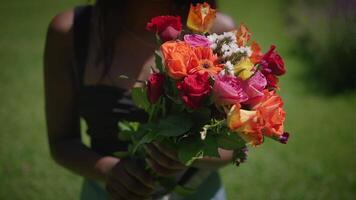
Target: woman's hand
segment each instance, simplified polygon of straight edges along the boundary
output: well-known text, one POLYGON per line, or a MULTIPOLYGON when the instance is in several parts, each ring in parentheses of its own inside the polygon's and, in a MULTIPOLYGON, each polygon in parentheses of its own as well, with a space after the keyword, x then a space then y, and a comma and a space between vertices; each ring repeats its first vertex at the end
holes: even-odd
POLYGON ((148 157, 146 161, 151 168, 156 173, 161 176, 172 176, 182 171, 187 168, 185 165, 180 162, 177 156, 177 152, 172 149, 167 147, 160 143, 156 142, 149 144, 145 147, 148 157))
POLYGON ((234 152, 231 150, 227 150, 219 148, 218 150, 219 156, 220 157, 205 157, 198 159, 193 162, 192 167, 195 167, 201 169, 216 170, 232 162, 234 152))
POLYGON ((106 184, 106 188, 111 198, 115 200, 135 200, 150 199, 150 195, 154 190, 154 184, 155 184, 153 176, 148 173, 145 169, 142 164, 137 161, 133 160, 121 160, 118 164, 113 167, 107 176, 106 184))

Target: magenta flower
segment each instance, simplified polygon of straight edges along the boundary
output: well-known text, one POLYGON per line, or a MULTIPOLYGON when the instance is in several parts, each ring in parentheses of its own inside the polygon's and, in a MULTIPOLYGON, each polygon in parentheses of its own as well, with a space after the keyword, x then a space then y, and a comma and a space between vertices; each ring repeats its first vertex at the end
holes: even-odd
POLYGON ((266 87, 267 83, 266 77, 260 72, 258 70, 255 74, 246 81, 244 83, 244 90, 248 97, 248 101, 244 103, 250 104, 251 102, 253 105, 254 100, 255 100, 264 95, 263 91, 266 87))
POLYGON ((209 40, 204 36, 196 34, 188 34, 190 35, 185 35, 184 37, 184 41, 194 47, 206 47, 206 48, 210 47, 210 43, 211 44, 209 40))
POLYGON ((215 77, 215 82, 213 88, 213 94, 214 102, 219 105, 228 105, 240 103, 245 101, 248 100, 248 95, 244 92, 243 87, 243 81, 234 76, 230 75, 219 75, 215 77))
POLYGON ((284 132, 278 139, 280 143, 281 142, 283 144, 287 144, 290 134, 288 132, 284 132))

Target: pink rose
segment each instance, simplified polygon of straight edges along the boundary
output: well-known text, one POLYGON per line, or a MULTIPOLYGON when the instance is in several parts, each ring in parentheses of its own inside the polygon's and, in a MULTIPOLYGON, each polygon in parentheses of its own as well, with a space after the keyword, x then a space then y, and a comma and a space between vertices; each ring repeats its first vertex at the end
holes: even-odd
POLYGON ((219 105, 228 105, 237 104, 243 102, 244 102, 249 99, 248 98, 247 94, 244 92, 243 87, 243 81, 234 76, 230 75, 217 75, 215 81, 213 88, 213 95, 215 103, 219 105))
POLYGON ((161 39, 161 40, 165 42, 165 41, 174 40, 180 35, 181 31, 177 30, 174 28, 170 26, 168 27, 164 30, 164 31, 159 34, 159 36, 161 39))
POLYGON ((266 77, 260 72, 258 70, 255 74, 244 83, 244 90, 246 93, 249 99, 246 103, 248 104, 252 103, 256 100, 257 100, 264 95, 263 91, 266 87, 267 83, 266 77))
POLYGON ((184 41, 194 47, 206 47, 206 48, 210 47, 210 41, 204 36, 196 34, 191 34, 189 35, 185 35, 184 37, 184 41))

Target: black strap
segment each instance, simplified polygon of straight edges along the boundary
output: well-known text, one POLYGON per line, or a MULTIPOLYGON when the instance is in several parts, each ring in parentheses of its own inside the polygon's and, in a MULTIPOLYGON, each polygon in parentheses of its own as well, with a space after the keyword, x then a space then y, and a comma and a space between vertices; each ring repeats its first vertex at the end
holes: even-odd
POLYGON ((88 5, 86 6, 80 6, 75 8, 74 11, 73 34, 74 56, 75 63, 74 64, 74 70, 77 77, 78 85, 80 89, 83 85, 84 73, 88 55, 89 43, 90 24, 91 20, 92 10, 92 6, 88 5))

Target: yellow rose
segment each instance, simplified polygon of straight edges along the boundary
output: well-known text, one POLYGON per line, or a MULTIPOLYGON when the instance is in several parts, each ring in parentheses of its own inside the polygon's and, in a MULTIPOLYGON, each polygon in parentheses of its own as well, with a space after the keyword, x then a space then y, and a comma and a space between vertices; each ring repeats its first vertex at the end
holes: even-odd
POLYGON ((234 67, 234 71, 237 76, 243 80, 245 80, 251 77, 254 73, 253 69, 254 67, 254 65, 249 58, 245 57, 246 58, 242 58, 240 62, 237 63, 234 67))
POLYGON ((258 114, 256 111, 252 111, 241 109, 241 108, 240 104, 237 104, 233 106, 232 107, 228 114, 227 119, 227 124, 230 130, 236 133, 241 137, 248 143, 254 145, 252 146, 257 146, 263 142, 263 135, 261 131, 260 123, 258 121, 258 114))

